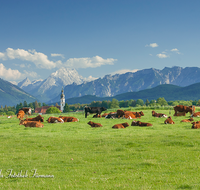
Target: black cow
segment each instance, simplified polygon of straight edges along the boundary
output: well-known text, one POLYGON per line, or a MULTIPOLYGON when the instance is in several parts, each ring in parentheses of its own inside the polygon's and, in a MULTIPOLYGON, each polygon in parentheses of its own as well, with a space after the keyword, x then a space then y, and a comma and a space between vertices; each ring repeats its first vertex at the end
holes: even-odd
POLYGON ((100 115, 102 111, 106 111, 107 109, 103 107, 90 107, 86 106, 85 109, 85 118, 87 118, 87 113, 96 113, 96 115, 100 115))

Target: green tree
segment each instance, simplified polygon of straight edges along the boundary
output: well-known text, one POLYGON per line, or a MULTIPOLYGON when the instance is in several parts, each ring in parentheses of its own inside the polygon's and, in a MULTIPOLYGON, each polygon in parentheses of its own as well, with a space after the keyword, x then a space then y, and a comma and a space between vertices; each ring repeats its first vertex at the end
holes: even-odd
POLYGON ((145 103, 145 104, 147 107, 150 103, 148 99, 147 99, 145 103))
POLYGON ((24 101, 23 106, 24 107, 28 107, 28 105, 26 101, 24 101))
POLYGON ((112 109, 113 108, 119 108, 119 101, 118 100, 113 98, 110 104, 110 108, 112 109))
POLYGON ((39 105, 37 101, 35 101, 33 105, 34 105, 34 109, 37 108, 39 108, 39 105))
POLYGON ((144 105, 144 101, 142 99, 138 99, 136 102, 136 106, 137 105, 143 106, 144 105))
POLYGON ((51 107, 47 109, 46 112, 48 114, 57 113, 61 113, 61 111, 56 107, 51 107))
POLYGON ((63 111, 64 113, 69 112, 70 112, 70 109, 67 103, 65 103, 64 110, 63 111))
POLYGON ((167 101, 166 101, 163 96, 161 99, 161 97, 157 99, 157 104, 160 104, 162 106, 168 105, 167 101))

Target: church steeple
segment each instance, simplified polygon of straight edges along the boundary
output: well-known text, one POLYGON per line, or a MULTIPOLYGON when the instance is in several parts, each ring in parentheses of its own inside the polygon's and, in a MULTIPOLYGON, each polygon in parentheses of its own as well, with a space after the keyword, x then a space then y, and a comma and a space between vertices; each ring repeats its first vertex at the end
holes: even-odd
POLYGON ((62 88, 60 102, 60 110, 63 112, 65 104, 65 97, 63 88, 62 88))

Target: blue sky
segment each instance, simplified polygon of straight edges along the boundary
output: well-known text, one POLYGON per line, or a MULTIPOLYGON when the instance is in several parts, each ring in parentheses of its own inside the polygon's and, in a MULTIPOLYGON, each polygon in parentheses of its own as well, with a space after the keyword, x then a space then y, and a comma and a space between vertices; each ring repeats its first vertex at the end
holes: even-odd
POLYGON ((32 1, 22 0, 7 0, 1 2, 0 13, 0 78, 5 80, 18 82, 27 77, 31 80, 38 79, 45 79, 53 72, 63 67, 72 68, 76 69, 81 76, 86 77, 92 76, 96 78, 101 77, 107 74, 122 73, 126 71, 132 71, 140 69, 152 68, 161 69, 168 67, 178 66, 183 67, 199 67, 200 63, 200 1, 198 0, 56 0, 36 0, 32 1))

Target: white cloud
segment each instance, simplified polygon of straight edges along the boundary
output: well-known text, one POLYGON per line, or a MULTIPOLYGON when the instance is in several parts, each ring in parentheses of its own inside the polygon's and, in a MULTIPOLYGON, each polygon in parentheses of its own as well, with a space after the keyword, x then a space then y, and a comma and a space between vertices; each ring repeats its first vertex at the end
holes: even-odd
POLYGON ((176 48, 175 48, 170 51, 176 51, 174 52, 180 51, 176 48))
POLYGON ((163 53, 158 54, 156 56, 160 58, 165 58, 169 57, 169 56, 163 53))
POLYGON ((170 51, 175 52, 178 54, 181 54, 177 48, 173 48, 175 49, 171 49, 170 51))
POLYGON ((53 53, 50 55, 53 57, 62 57, 64 59, 65 58, 63 54, 59 54, 53 53))
POLYGON ((51 69, 56 67, 57 63, 58 62, 54 62, 47 59, 49 58, 44 54, 39 52, 37 52, 34 50, 28 50, 28 51, 21 49, 17 49, 15 50, 11 48, 7 48, 5 53, 0 52, 0 59, 6 60, 11 59, 19 59, 21 60, 33 62, 37 67, 42 68, 51 69))
POLYGON ((127 69, 121 69, 123 70, 119 70, 111 73, 111 75, 120 74, 124 74, 128 72, 133 72, 134 73, 138 71, 138 69, 131 70, 127 69))
POLYGON ((153 48, 158 47, 158 44, 156 43, 150 43, 152 44, 147 45, 149 44, 145 45, 145 47, 152 47, 153 48))
POLYGON ((94 68, 99 67, 103 65, 113 65, 115 60, 116 61, 118 60, 116 59, 111 58, 103 59, 102 57, 98 56, 95 56, 91 58, 87 57, 83 58, 71 58, 67 60, 64 64, 65 67, 78 68, 87 68, 89 67, 94 68))
POLYGON ((88 82, 98 79, 99 78, 97 78, 90 76, 88 78, 84 78, 84 80, 86 80, 88 82))
POLYGON ((13 70, 9 68, 10 69, 6 69, 4 65, 1 63, 0 64, 0 77, 6 80, 17 80, 21 78, 22 77, 22 73, 21 73, 17 70, 13 70))

